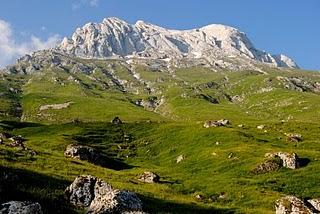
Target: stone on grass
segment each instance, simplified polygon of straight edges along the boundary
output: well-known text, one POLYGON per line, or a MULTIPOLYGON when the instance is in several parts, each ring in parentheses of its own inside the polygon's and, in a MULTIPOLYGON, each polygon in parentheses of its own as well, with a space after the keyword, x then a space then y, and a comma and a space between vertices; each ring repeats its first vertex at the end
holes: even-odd
POLYGON ((99 163, 101 156, 99 152, 95 149, 87 146, 77 145, 72 144, 68 145, 64 153, 64 154, 66 157, 70 157, 74 159, 83 160, 96 164, 100 164, 99 163))
POLYGON ((183 155, 179 155, 176 159, 176 163, 180 163, 183 159, 184 161, 184 156, 183 155))
POLYGON ((309 208, 303 201, 298 198, 294 196, 286 196, 276 201, 275 209, 276 207, 276 214, 313 214, 312 208, 309 208))
POLYGON ((214 121, 206 121, 203 126, 205 128, 213 127, 226 126, 230 124, 230 121, 225 119, 220 119, 222 120, 214 121))
POLYGON ((111 185, 100 179, 89 175, 81 175, 83 176, 78 176, 70 186, 65 189, 65 194, 69 202, 74 205, 78 207, 86 208, 88 214, 122 213, 143 213, 142 208, 142 203, 135 193, 123 190, 114 189, 111 185))
POLYGON ((286 134, 287 138, 287 141, 292 142, 298 142, 302 141, 302 136, 301 134, 293 133, 289 133, 291 134, 286 134))
POLYGON ((30 202, 26 201, 11 201, 0 205, 0 213, 3 214, 43 214, 41 207, 39 203, 30 202))
POLYGON ((293 169, 295 169, 299 167, 299 159, 296 153, 278 152, 276 153, 267 153, 266 152, 265 157, 270 158, 280 158, 282 161, 282 166, 286 168, 293 169))
POLYGON ((142 173, 139 177, 138 180, 146 183, 155 183, 159 182, 160 177, 158 177, 160 176, 152 172, 146 172, 142 173))

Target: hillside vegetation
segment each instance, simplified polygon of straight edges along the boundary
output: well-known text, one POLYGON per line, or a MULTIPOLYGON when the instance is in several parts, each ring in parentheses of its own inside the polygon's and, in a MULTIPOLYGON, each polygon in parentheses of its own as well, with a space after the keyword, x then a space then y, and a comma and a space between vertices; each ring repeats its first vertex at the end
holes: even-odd
POLYGON ((130 64, 116 60, 92 60, 74 59, 81 63, 95 68, 85 73, 81 68, 70 67, 60 68, 48 66, 42 70, 26 74, 3 74, 0 83, 0 126, 3 131, 26 138, 25 146, 37 154, 35 155, 19 148, 9 147, 6 142, 0 146, 0 171, 16 173, 20 179, 1 189, 0 202, 11 200, 34 200, 40 203, 45 213, 81 213, 85 212, 69 205, 64 198, 64 190, 78 175, 87 174, 96 176, 121 189, 127 189, 138 193, 144 204, 144 210, 151 213, 274 213, 274 202, 284 195, 293 195, 303 198, 319 198, 320 142, 319 138, 320 128, 320 73, 298 70, 262 68, 264 72, 247 70, 242 71, 214 70, 208 68, 196 67, 169 69, 164 67, 145 64, 130 64), (254 169, 265 160, 265 153, 280 152, 295 152, 305 162, 304 166, 297 169, 280 168, 276 171, 260 174, 254 173, 254 169), (104 167, 64 157, 64 151, 69 143, 91 146, 102 152, 108 159, 108 165, 104 167), (138 181, 136 176, 145 171, 153 171, 161 177, 160 183, 146 184, 138 181), (204 128, 203 124, 209 120, 214 121, 227 118, 230 122, 228 126, 204 128), (287 138, 288 133, 301 133, 302 141, 293 143, 287 138), (117 115, 125 124, 116 125, 109 122, 117 115), (184 157, 182 161, 177 163, 178 156, 184 157), (261 129, 257 129, 261 125, 265 126, 261 129))

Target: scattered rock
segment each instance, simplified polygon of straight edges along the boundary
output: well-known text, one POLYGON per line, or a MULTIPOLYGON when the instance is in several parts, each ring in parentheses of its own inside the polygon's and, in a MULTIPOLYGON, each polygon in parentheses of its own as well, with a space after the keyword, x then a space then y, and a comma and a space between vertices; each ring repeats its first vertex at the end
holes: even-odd
POLYGON ((262 130, 265 128, 265 125, 261 125, 257 126, 257 129, 262 130))
POLYGON ((176 163, 180 163, 183 159, 184 161, 184 156, 183 155, 179 155, 176 160, 176 163))
POLYGON ((90 147, 78 145, 71 144, 69 145, 68 145, 64 153, 64 154, 66 157, 70 157, 74 159, 83 160, 96 164, 101 164, 101 157, 100 153, 96 150, 90 147))
POLYGON ((204 196, 200 194, 198 194, 194 197, 199 201, 202 201, 204 198, 204 196))
POLYGON ((155 183, 159 182, 160 178, 159 175, 156 174, 152 172, 146 172, 142 173, 139 177, 138 180, 146 183, 155 183))
POLYGON ((142 213, 142 204, 141 200, 137 197, 135 193, 123 190, 113 189, 112 186, 100 179, 89 175, 84 175, 82 176, 78 176, 70 186, 65 190, 65 194, 69 202, 74 205, 83 208, 87 208, 87 213, 97 214, 110 213, 131 213, 138 212, 142 213))
POLYGON ((291 134, 286 134, 287 138, 287 141, 292 142, 298 142, 302 141, 302 136, 301 134, 293 133, 289 133, 291 134))
POLYGON ((238 127, 240 128, 244 128, 246 126, 243 124, 239 124, 238 127))
POLYGON ((7 214, 43 214, 41 207, 39 203, 30 202, 26 201, 11 201, 0 205, 0 213, 7 214))
POLYGON ((276 205, 275 206, 276 210, 276 214, 311 214, 315 213, 312 207, 308 207, 303 201, 298 198, 294 196, 286 196, 276 201, 276 205))
POLYGON ((243 101, 245 99, 243 97, 239 95, 236 95, 231 97, 231 102, 238 103, 243 101))
POLYGON ((276 152, 278 153, 267 153, 266 152, 265 157, 270 158, 280 158, 282 161, 282 166, 291 169, 295 169, 299 167, 299 159, 296 153, 276 152))
POLYGON ((123 124, 123 123, 119 117, 115 117, 111 122, 112 124, 117 125, 123 124))
POLYGON ((23 149, 25 149, 24 142, 27 140, 20 136, 14 136, 9 139, 12 141, 9 145, 9 146, 14 147, 19 147, 23 149))
POLYGON ((205 122, 203 126, 206 128, 213 127, 226 126, 230 124, 230 121, 225 119, 220 119, 222 120, 214 121, 209 121, 205 122))

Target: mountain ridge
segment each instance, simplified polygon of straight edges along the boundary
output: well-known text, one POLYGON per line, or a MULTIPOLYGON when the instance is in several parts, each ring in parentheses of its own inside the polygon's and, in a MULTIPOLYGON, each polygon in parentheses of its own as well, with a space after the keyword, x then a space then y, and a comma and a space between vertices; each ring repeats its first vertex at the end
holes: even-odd
POLYGON ((276 67, 299 68, 299 66, 290 58, 282 54, 278 55, 273 55, 257 49, 245 34, 236 28, 219 24, 212 24, 199 28, 187 30, 180 30, 168 29, 149 23, 139 20, 134 24, 130 24, 125 21, 115 17, 103 19, 102 23, 88 23, 77 29, 70 38, 65 37, 56 50, 66 54, 84 58, 98 58, 102 59, 115 56, 128 58, 132 57, 158 59, 169 61, 176 59, 188 59, 192 60, 199 59, 206 59, 211 65, 215 62, 236 57, 240 58, 248 64, 251 65, 257 62, 261 62, 268 65, 276 67))

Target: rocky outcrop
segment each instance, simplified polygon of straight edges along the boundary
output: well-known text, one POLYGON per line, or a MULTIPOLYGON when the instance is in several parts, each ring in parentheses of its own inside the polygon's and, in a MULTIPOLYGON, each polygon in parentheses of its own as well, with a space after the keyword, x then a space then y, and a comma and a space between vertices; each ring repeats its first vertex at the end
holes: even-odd
POLYGON ((155 183, 159 182, 160 179, 159 175, 156 174, 152 172, 145 172, 140 175, 139 176, 138 180, 146 183, 155 183))
POLYGON ((293 90, 301 92, 307 92, 320 93, 320 82, 317 82, 313 81, 300 77, 288 77, 278 76, 277 79, 278 80, 284 85, 284 87, 290 90, 293 90))
POLYGON ((71 38, 64 38, 62 43, 55 49, 63 53, 85 58, 102 58, 139 57, 155 59, 162 59, 166 61, 177 59, 203 60, 214 66, 224 66, 228 64, 223 58, 228 58, 229 62, 232 58, 240 58, 249 64, 254 61, 280 67, 298 67, 294 61, 284 55, 272 55, 263 51, 256 49, 246 35, 242 32, 234 28, 228 26, 212 24, 198 29, 180 31, 176 30, 169 30, 152 24, 139 21, 132 25, 124 21, 117 18, 106 18, 100 23, 89 23, 78 29, 74 32, 71 38))
POLYGON ((225 119, 220 119, 222 120, 214 121, 206 121, 203 126, 206 128, 213 127, 226 126, 230 124, 230 121, 225 119))
POLYGON ((100 179, 89 175, 83 175, 76 178, 72 184, 65 190, 65 194, 69 202, 74 205, 78 207, 86 208, 88 213, 94 214, 113 213, 131 213, 138 212, 142 213, 142 204, 141 200, 137 197, 135 193, 123 190, 113 189, 113 187, 107 183, 100 179))
POLYGON ((141 99, 134 101, 135 105, 140 106, 146 109, 147 110, 152 111, 156 111, 160 105, 162 105, 164 103, 164 99, 163 97, 159 99, 157 98, 159 97, 153 96, 151 97, 146 98, 148 99, 141 99))
POLYGON ((68 157, 75 159, 88 161, 89 162, 100 165, 101 163, 102 162, 100 153, 95 149, 87 146, 77 145, 71 144, 69 145, 68 145, 64 153, 65 156, 68 157))
POLYGON ((276 210, 276 214, 311 214, 318 213, 316 207, 314 207, 311 203, 307 203, 294 196, 286 196, 276 201, 276 205, 275 206, 276 210))
POLYGON ((41 207, 39 203, 30 202, 26 201, 11 201, 0 205, 0 213, 7 214, 43 214, 41 207))

